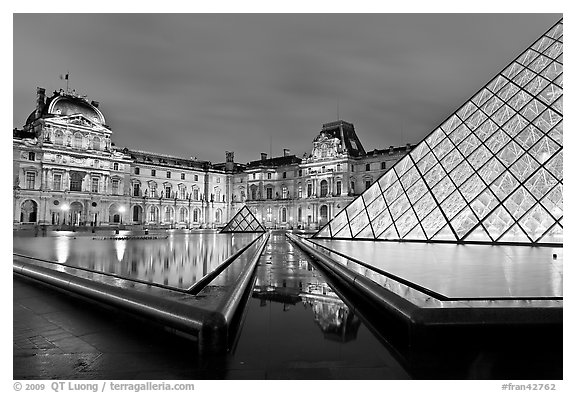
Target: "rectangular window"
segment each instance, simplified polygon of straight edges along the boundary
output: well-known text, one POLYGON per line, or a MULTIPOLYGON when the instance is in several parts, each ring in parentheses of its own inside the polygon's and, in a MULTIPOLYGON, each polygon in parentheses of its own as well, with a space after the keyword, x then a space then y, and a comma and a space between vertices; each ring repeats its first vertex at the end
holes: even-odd
POLYGON ((195 174, 194 177, 194 181, 198 181, 198 175, 195 174))
POLYGON ((283 172, 283 178, 286 178, 286 172, 283 172))
POLYGON ((26 172, 26 188, 29 189, 34 189, 35 185, 35 180, 36 174, 33 172, 26 172))
POLYGON ((83 177, 81 173, 75 172, 71 172, 70 175, 70 191, 82 191, 82 181, 83 177))
POLYGON ((133 193, 135 197, 139 197, 140 195, 140 184, 136 183, 133 186, 133 193))
POLYGON ((253 179, 256 179, 256 175, 255 172, 252 176, 253 179))
POLYGON ((366 164, 366 171, 370 171, 370 164, 368 164, 370 163, 366 164))
POLYGON ((354 172, 354 165, 351 165, 351 172, 354 172))
POLYGON ((98 193, 99 191, 99 178, 95 177, 91 179, 93 180, 92 181, 91 190, 94 193, 98 193))
POLYGON ((166 172, 166 177, 169 178, 171 178, 171 172, 169 171, 166 172))
POLYGON ((285 187, 282 187, 282 198, 285 199, 288 197, 288 191, 287 187, 283 186, 285 187))
POLYGON ((165 197, 167 198, 171 198, 171 187, 165 187, 165 197))
POLYGON ((135 174, 138 175, 140 174, 140 168, 136 167, 135 170, 135 174))
POLYGON ((35 153, 33 152, 29 152, 28 155, 28 160, 33 161, 35 161, 35 153))
POLYGON ((185 173, 181 173, 181 180, 185 180, 185 173))
POLYGON ((119 164, 118 163, 114 163, 113 166, 113 170, 116 170, 116 172, 119 168, 119 164))
POLYGON ((271 173, 267 173, 267 179, 271 179, 271 173))
POLYGON ((268 188, 266 189, 267 199, 272 199, 272 190, 273 192, 272 188, 268 188))
POLYGON ((112 194, 114 195, 118 195, 119 190, 119 181, 115 179, 116 180, 112 180, 112 194))
POLYGON ((153 169, 151 171, 151 176, 156 176, 156 171, 157 170, 153 169))
POLYGON ((313 184, 309 183, 307 185, 307 197, 311 197, 312 195, 312 185, 313 184))
POLYGON ((381 169, 386 169, 386 162, 382 161, 384 162, 381 162, 381 169))
POLYGON ((298 187, 298 198, 302 198, 302 187, 300 184, 298 187))
POLYGON ((300 176, 301 178, 302 174, 302 169, 299 169, 298 172, 298 176, 300 176))
POLYGON ((342 183, 341 181, 337 181, 336 184, 336 194, 337 196, 341 195, 342 187, 342 183))
POLYGON ((156 184, 151 184, 150 187, 150 195, 152 198, 156 198, 157 196, 157 188, 156 184))
POLYGON ((60 174, 54 174, 53 177, 53 190, 56 191, 61 191, 62 189, 62 175, 60 174))
POLYGON ((199 191, 198 189, 194 189, 193 192, 193 199, 197 201, 199 200, 199 191))
POLYGON ((371 181, 370 180, 366 180, 368 181, 365 181, 365 189, 368 189, 370 186, 371 185, 371 181))

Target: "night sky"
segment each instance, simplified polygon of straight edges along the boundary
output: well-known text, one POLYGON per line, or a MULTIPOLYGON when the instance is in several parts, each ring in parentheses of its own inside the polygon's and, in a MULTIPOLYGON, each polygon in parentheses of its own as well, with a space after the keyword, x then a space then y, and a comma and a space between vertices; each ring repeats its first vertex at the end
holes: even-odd
POLYGON ((286 147, 299 156, 311 150, 312 142, 324 123, 336 120, 338 106, 340 118, 353 123, 366 150, 418 142, 558 20, 560 14, 338 14, 292 15, 106 14, 52 15, 14 14, 13 127, 21 127, 34 107, 36 86, 46 87, 48 93, 66 86, 58 75, 70 72, 70 88, 99 102, 117 146, 218 162, 224 161, 226 150, 234 151, 237 163, 259 159, 259 152, 271 152, 278 157, 286 147))

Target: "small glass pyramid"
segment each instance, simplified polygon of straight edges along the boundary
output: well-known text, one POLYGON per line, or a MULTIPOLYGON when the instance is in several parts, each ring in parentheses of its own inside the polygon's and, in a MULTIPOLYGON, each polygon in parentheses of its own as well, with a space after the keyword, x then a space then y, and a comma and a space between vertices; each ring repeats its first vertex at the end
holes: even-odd
POLYGON ((313 236, 317 238, 432 241, 528 244, 563 244, 563 24, 561 20, 518 57, 381 177, 313 236))
POLYGON ((249 209, 245 206, 236 213, 236 214, 220 232, 222 233, 231 232, 265 232, 266 230, 260 223, 249 209))

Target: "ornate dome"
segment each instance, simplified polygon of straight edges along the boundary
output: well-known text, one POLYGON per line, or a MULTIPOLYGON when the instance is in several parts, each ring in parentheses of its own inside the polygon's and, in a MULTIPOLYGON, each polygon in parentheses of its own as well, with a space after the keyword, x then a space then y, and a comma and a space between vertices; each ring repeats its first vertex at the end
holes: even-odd
MULTIPOLYGON (((75 95, 66 94, 61 92, 54 92, 53 96, 47 99, 45 104, 42 108, 40 117, 68 116, 80 114, 94 122, 101 125, 105 125, 105 119, 101 111, 96 107, 98 104, 94 102, 90 103, 83 98, 75 95)), ((25 124, 28 125, 34 122, 37 118, 36 111, 32 111, 28 117, 25 124)), ((45 99, 41 98, 42 102, 45 99)))
POLYGON ((47 114, 59 116, 66 116, 78 114, 82 114, 87 118, 99 124, 105 124, 105 120, 103 114, 93 105, 84 100, 83 98, 70 95, 59 95, 52 98, 48 104, 47 102, 47 114))

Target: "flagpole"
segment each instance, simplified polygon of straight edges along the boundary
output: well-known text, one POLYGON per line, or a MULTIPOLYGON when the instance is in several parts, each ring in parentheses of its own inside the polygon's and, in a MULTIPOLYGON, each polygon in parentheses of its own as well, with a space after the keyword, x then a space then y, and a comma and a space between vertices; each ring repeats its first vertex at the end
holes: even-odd
POLYGON ((69 71, 67 71, 67 73, 65 77, 66 79, 66 93, 69 94, 69 71))

